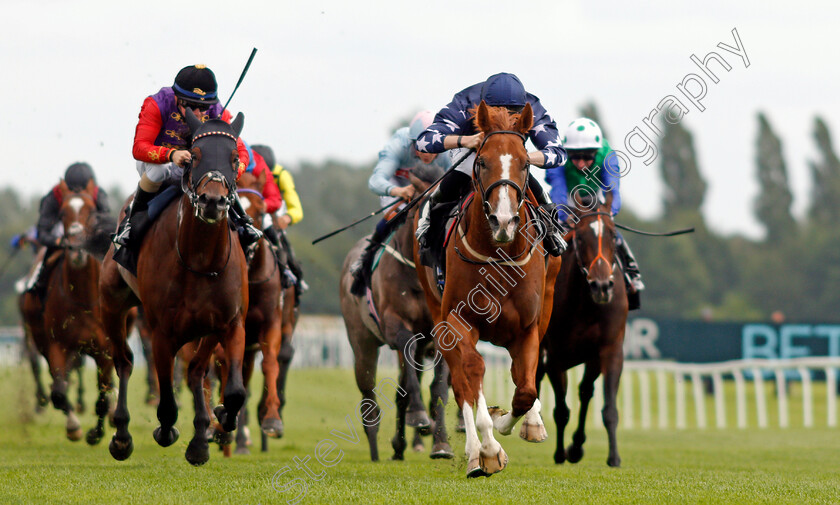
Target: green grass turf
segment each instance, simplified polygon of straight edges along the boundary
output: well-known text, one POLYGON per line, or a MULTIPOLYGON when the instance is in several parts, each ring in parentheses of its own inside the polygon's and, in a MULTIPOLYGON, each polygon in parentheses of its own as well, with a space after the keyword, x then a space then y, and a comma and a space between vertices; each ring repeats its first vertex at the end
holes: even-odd
MULTIPOLYGON (((816 428, 717 430, 712 423, 708 430, 619 430, 619 446, 623 462, 621 470, 606 467, 607 441, 603 429, 592 427, 581 464, 554 465, 552 458, 556 438, 553 423, 548 421, 549 440, 542 444, 528 444, 516 437, 498 437, 510 457, 509 466, 493 478, 465 479, 464 434, 450 433, 456 460, 431 461, 425 453, 406 452, 406 462, 389 461, 394 412, 384 407, 379 463, 370 463, 366 440, 354 413, 360 397, 350 370, 293 370, 289 380, 285 438, 272 441, 269 453, 259 453, 258 426, 252 415, 253 454, 226 459, 211 445, 211 461, 199 468, 191 467, 182 456, 192 434, 191 398, 184 392, 178 425, 182 437, 173 447, 161 448, 153 441, 152 430, 157 424, 154 408, 143 404, 145 370, 137 370, 132 381, 130 401, 135 450, 128 462, 113 461, 107 448, 113 428, 99 445, 91 448, 82 441, 72 443, 64 438, 64 416, 51 408, 43 414, 33 415, 34 389, 28 368, 0 368, 0 427, 0 503, 198 503, 273 504, 295 499, 297 488, 281 494, 272 485, 272 476, 287 465, 291 471, 275 479, 278 487, 298 478, 308 486, 300 503, 598 503, 768 503, 840 503, 840 431, 818 424, 816 428), (341 462, 327 469, 314 460, 315 447, 324 439, 332 439, 342 452, 341 462), (352 443, 331 434, 332 430, 348 432, 344 419, 349 415, 360 441, 352 443), (293 459, 309 457, 310 468, 324 474, 316 481, 297 468, 293 459)), ((93 374, 88 374, 87 412, 81 416, 85 431, 93 425, 93 374)), ((454 426, 455 407, 449 406, 450 426, 454 426)), ((815 406, 824 401, 824 396, 816 395, 815 406)), ((394 376, 386 371, 380 377, 394 376)))

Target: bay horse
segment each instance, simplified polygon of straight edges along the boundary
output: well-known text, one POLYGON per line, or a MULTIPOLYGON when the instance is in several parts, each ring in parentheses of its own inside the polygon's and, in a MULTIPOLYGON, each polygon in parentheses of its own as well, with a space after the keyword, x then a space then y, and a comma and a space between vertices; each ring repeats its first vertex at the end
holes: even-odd
POLYGON ((172 445, 180 436, 174 424, 178 418, 172 378, 175 353, 186 343, 200 339, 199 348, 188 369, 188 382, 194 398, 194 435, 184 455, 192 465, 201 465, 209 459, 209 446, 205 435, 210 422, 202 385, 212 352, 217 343, 222 343, 229 372, 222 378, 223 400, 214 412, 226 432, 235 430, 237 413, 246 399, 242 370, 245 339, 244 322, 248 307, 247 265, 237 234, 228 224, 228 211, 233 194, 239 161, 235 145, 245 120, 240 112, 231 124, 215 118, 202 123, 190 111, 184 115, 192 133, 192 165, 185 168, 181 183, 184 194, 167 207, 151 226, 139 250, 136 277, 113 261, 113 246, 106 256, 100 281, 103 323, 114 348, 114 361, 120 381, 115 423, 117 430, 108 449, 116 460, 127 460, 134 448, 128 428, 129 416, 127 401, 128 382, 133 366, 133 357, 126 341, 126 315, 132 306, 142 303, 145 317, 152 335, 153 353, 160 391, 157 415, 161 425, 154 430, 154 438, 163 448, 172 445))
POLYGON ((557 277, 552 317, 543 342, 545 359, 538 372, 538 385, 544 373, 548 375, 555 393, 555 406, 554 417, 558 432, 555 463, 571 462, 576 463, 582 458, 587 410, 594 391, 594 383, 600 374, 604 375, 604 405, 602 416, 609 440, 609 452, 607 464, 612 467, 621 466, 616 441, 618 418, 616 397, 623 365, 623 344, 628 308, 625 284, 616 257, 616 228, 610 212, 611 204, 609 195, 607 203, 599 206, 588 203, 583 206, 595 209, 575 212, 573 229, 566 235, 570 246, 564 254, 562 267, 557 277), (580 408, 577 429, 573 435, 571 445, 564 450, 564 431, 569 419, 570 412, 565 400, 568 385, 567 370, 585 362, 585 371, 579 387, 580 408))
MULTIPOLYGON (((380 256, 379 262, 371 277, 370 298, 380 321, 372 316, 367 296, 357 297, 350 292, 353 280, 352 267, 367 246, 367 237, 359 240, 348 254, 343 265, 340 281, 340 301, 348 338, 354 353, 356 382, 365 402, 373 402, 365 413, 363 428, 368 439, 371 461, 379 461, 377 437, 381 412, 376 400, 377 394, 390 393, 395 384, 388 388, 378 388, 376 381, 377 364, 380 346, 386 345, 397 351, 400 369, 399 391, 396 396, 397 430, 392 440, 393 460, 403 460, 406 447, 405 426, 431 431, 435 440, 429 456, 434 459, 455 457, 448 442, 445 424, 445 406, 448 400, 449 374, 445 362, 438 360, 435 367, 435 376, 430 388, 430 411, 434 422, 429 418, 420 393, 420 371, 426 349, 433 343, 431 338, 432 318, 417 277, 414 261, 413 213, 409 222, 399 224, 380 256), (425 337, 416 342, 412 337, 419 334, 425 337)), ((417 164, 410 172, 410 179, 418 192, 425 191, 443 172, 435 165, 417 164)), ((422 445, 422 439, 415 438, 413 446, 422 445)), ((386 399, 380 399, 387 405, 395 405, 386 399)))
MULTIPOLYGON (((257 349, 263 354, 262 367, 264 383, 258 409, 261 432, 270 437, 281 438, 283 431, 282 421, 279 414, 280 400, 277 388, 279 373, 278 356, 282 342, 283 290, 281 283, 282 274, 275 254, 268 240, 264 236, 258 243, 253 255, 249 260, 248 269, 249 308, 245 322, 246 343, 243 368, 244 382, 247 390, 253 370, 257 349)), ((257 225, 261 225, 266 214, 266 205, 261 191, 265 184, 265 172, 256 177, 250 172, 246 172, 239 178, 237 191, 240 195, 243 207, 257 225)), ((238 454, 247 454, 247 404, 240 411, 236 437, 238 454)))
POLYGON ((560 261, 546 254, 542 244, 545 231, 528 198, 529 159, 524 143, 533 123, 533 111, 528 103, 519 114, 510 114, 506 108, 489 107, 483 102, 471 111, 478 130, 485 135, 476 155, 472 174, 475 196, 462 208, 456 231, 446 246, 446 280, 442 295, 438 290, 435 273, 420 263, 416 247, 417 272, 435 323, 432 333, 437 347, 449 365, 456 402, 463 411, 466 433, 467 477, 491 475, 504 469, 508 461, 507 455, 493 435, 494 426, 502 435, 509 435, 518 420, 525 417, 519 436, 529 442, 542 442, 547 436, 539 411, 535 376, 540 354, 540 342, 551 315, 554 280, 560 261), (479 339, 507 348, 512 360, 511 374, 516 387, 510 412, 488 407, 483 390, 484 360, 475 347, 479 339))
POLYGON ((76 441, 82 438, 81 424, 67 395, 69 371, 83 366, 83 353, 91 356, 96 363, 98 376, 98 397, 95 408, 98 419, 96 426, 87 432, 86 440, 89 445, 96 445, 104 435, 104 420, 110 409, 109 394, 112 389, 113 363, 110 356, 110 346, 101 324, 99 295, 100 261, 85 246, 93 230, 96 217, 95 188, 92 180, 83 191, 72 191, 63 179, 59 185, 61 197, 60 219, 64 230, 61 249, 53 253, 55 257, 43 261, 58 261, 50 273, 43 302, 32 292, 23 293, 20 301, 25 333, 37 349, 47 360, 53 382, 50 397, 54 407, 67 415, 66 434, 70 440, 76 441))

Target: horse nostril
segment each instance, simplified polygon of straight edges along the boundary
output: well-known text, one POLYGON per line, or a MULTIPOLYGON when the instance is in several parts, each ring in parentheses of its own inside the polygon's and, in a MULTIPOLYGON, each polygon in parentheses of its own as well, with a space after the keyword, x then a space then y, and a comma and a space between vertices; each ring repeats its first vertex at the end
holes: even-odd
POLYGON ((198 198, 198 203, 203 206, 206 206, 208 202, 208 198, 207 195, 203 194, 200 194, 198 198))
POLYGON ((499 226, 499 220, 495 215, 492 215, 488 216, 488 221, 491 227, 496 228, 499 226))
POLYGON ((520 216, 519 215, 515 215, 512 219, 512 222, 514 226, 518 226, 521 220, 520 216))
POLYGON ((614 280, 610 279, 608 282, 608 289, 612 289, 614 286, 614 280))

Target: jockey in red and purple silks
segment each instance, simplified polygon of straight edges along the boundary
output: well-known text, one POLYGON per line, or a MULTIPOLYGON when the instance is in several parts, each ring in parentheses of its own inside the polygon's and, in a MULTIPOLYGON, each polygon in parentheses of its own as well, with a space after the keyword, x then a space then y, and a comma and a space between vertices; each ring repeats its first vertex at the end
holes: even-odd
MULTIPOLYGON (((190 162, 192 158, 188 144, 189 128, 183 118, 184 114, 190 113, 189 109, 202 121, 220 118, 228 123, 232 119, 228 110, 223 111, 218 99, 216 79, 214 73, 202 64, 183 68, 177 75, 173 86, 161 88, 157 93, 146 98, 141 108, 132 150, 141 178, 122 230, 115 236, 114 242, 120 245, 127 245, 139 237, 135 237, 131 230, 135 217, 148 209, 148 204, 164 182, 178 180, 182 174, 184 165, 190 162)), ((237 198, 235 197, 230 216, 240 230, 240 239, 245 247, 256 241, 261 233, 251 226, 237 198)), ((238 177, 249 163, 249 156, 242 139, 237 139, 239 158, 238 177)))

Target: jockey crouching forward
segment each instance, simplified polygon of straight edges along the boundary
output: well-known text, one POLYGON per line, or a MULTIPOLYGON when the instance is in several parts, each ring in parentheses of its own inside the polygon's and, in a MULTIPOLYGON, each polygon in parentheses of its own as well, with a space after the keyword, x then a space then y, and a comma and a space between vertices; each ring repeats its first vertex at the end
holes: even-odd
MULTIPOLYGON (((427 165, 435 164, 445 171, 452 165, 449 157, 421 151, 417 148, 417 137, 433 123, 434 112, 426 109, 416 114, 408 126, 398 129, 379 153, 379 159, 369 180, 369 187, 372 192, 380 196, 380 200, 383 207, 398 201, 409 202, 414 196, 415 190, 408 177, 408 172, 419 163, 427 165)), ((391 231, 390 221, 386 215, 377 224, 366 248, 357 263, 352 266, 353 280, 350 293, 361 297, 370 283, 371 270, 375 254, 391 231)), ((392 210, 396 210, 405 204, 401 204, 392 210)))
MULTIPOLYGON (((449 104, 438 112, 432 124, 417 138, 417 148, 420 152, 441 153, 446 150, 452 150, 452 158, 462 156, 464 149, 479 150, 485 135, 477 131, 473 123, 470 111, 479 105, 482 100, 489 106, 508 108, 512 112, 520 112, 527 102, 531 104, 534 116, 533 126, 527 135, 538 151, 528 152, 529 164, 546 169, 555 168, 566 161, 566 153, 560 141, 556 125, 536 96, 526 92, 517 76, 507 73, 492 75, 484 82, 473 85, 457 93, 449 104)), ((448 175, 431 196, 429 205, 424 206, 416 233, 418 241, 423 248, 428 248, 430 242, 426 236, 431 222, 430 213, 434 204, 457 201, 470 187, 475 156, 475 151, 456 167, 456 172, 448 175)), ((550 213, 541 213, 547 231, 544 241, 546 251, 553 256, 559 256, 565 250, 566 245, 556 224, 550 213)), ((539 205, 547 207, 551 203, 548 196, 535 178, 530 174, 527 183, 539 205)))
MULTIPOLYGON (((64 236, 64 231, 61 219, 62 196, 59 183, 52 188, 41 200, 39 210, 39 216, 36 228, 35 240, 40 244, 36 257, 35 264, 24 289, 36 293, 39 297, 43 297, 51 269, 55 262, 49 260, 54 252, 61 248, 64 236)), ((67 168, 63 179, 69 189, 75 193, 87 189, 95 200, 97 212, 110 213, 110 208, 107 193, 96 185, 95 177, 91 167, 86 163, 79 162, 71 165, 67 168)))
MULTIPOLYGON (((552 186, 551 197, 558 206, 558 218, 562 222, 568 219, 564 207, 568 208, 570 192, 582 185, 587 187, 596 195, 605 195, 608 191, 612 196, 611 214, 615 216, 621 209, 620 186, 620 169, 617 156, 611 149, 600 128, 592 119, 580 118, 572 122, 566 130, 563 140, 563 144, 568 154, 568 160, 560 169, 546 171, 546 181, 552 186)), ((639 307, 639 293, 645 287, 635 258, 627 242, 617 229, 617 251, 623 266, 628 288, 631 310, 639 307)))
MULTIPOLYGON (((147 214, 149 203, 165 182, 179 183, 185 166, 193 160, 189 148, 189 128, 183 118, 189 107, 200 121, 220 118, 229 123, 232 115, 219 104, 215 74, 202 64, 183 68, 177 75, 173 86, 161 88, 159 92, 146 98, 140 112, 133 145, 133 155, 136 160, 136 168, 141 177, 133 200, 126 212, 126 218, 112 241, 119 246, 139 247, 145 230, 150 223, 147 214)), ((261 233, 251 225, 251 220, 243 210, 238 196, 234 193, 229 217, 238 230, 242 247, 246 249, 261 237, 261 233)), ((242 140, 238 139, 239 168, 237 179, 249 162, 248 152, 242 140)))
MULTIPOLYGON (((308 285, 303 279, 303 272, 300 263, 295 256, 293 249, 286 234, 287 228, 300 222, 303 218, 303 211, 300 198, 296 190, 292 173, 277 162, 272 148, 266 145, 253 145, 252 150, 255 154, 260 156, 271 170, 273 180, 282 196, 280 206, 272 215, 273 228, 264 230, 265 234, 274 233, 285 252, 287 261, 283 271, 284 278, 293 282, 295 287, 295 305, 299 304, 301 294, 308 290, 308 285)), ((269 240, 274 240, 269 236, 269 240)))

